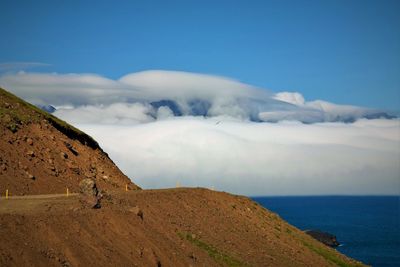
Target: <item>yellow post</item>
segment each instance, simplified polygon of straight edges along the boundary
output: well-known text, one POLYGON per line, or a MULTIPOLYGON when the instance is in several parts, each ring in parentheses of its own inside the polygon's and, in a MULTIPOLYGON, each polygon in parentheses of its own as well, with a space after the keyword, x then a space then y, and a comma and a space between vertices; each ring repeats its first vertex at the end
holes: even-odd
POLYGON ((126 184, 125 189, 125 191, 128 191, 128 184, 126 184))
POLYGON ((67 187, 66 191, 66 195, 68 198, 69 194, 69 189, 67 187))
POLYGON ((8 189, 6 189, 6 199, 8 199, 8 189))
POLYGON ((180 185, 179 180, 176 184, 176 188, 180 188, 180 185))

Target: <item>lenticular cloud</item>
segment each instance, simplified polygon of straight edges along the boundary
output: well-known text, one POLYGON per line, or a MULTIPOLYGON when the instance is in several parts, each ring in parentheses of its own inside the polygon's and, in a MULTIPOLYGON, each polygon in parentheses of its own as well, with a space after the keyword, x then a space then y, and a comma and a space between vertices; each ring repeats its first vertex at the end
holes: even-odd
POLYGON ((83 118, 88 116, 89 106, 95 110, 99 110, 107 113, 107 121, 133 121, 131 115, 126 112, 126 118, 118 112, 117 118, 111 119, 109 111, 114 108, 109 106, 118 104, 129 112, 132 103, 148 107, 142 109, 143 114, 139 115, 135 109, 134 113, 139 117, 138 121, 158 119, 158 113, 163 119, 167 113, 176 116, 198 116, 209 117, 226 116, 242 120, 261 122, 298 121, 305 123, 328 122, 352 122, 361 118, 388 118, 392 116, 380 111, 361 107, 337 105, 319 100, 307 102, 300 93, 285 92, 275 93, 223 77, 209 75, 172 71, 146 71, 126 75, 117 80, 113 80, 93 74, 51 74, 27 73, 7 74, 0 77, 0 85, 10 90, 20 96, 38 105, 50 105, 58 107, 59 115, 69 119, 77 115, 76 109, 83 112, 84 116, 78 119, 81 123, 83 118), (65 109, 66 105, 73 108, 65 109))

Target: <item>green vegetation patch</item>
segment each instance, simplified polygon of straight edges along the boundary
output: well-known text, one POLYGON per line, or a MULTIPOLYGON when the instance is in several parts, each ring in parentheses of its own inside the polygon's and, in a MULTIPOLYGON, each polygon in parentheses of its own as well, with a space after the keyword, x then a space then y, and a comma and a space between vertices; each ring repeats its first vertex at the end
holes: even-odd
POLYGON ((317 247, 303 240, 302 241, 303 245, 313 251, 327 260, 341 267, 360 267, 364 266, 364 265, 357 262, 347 262, 342 259, 332 251, 331 251, 327 248, 321 247, 317 247))
POLYGON ((178 234, 182 239, 186 239, 187 240, 193 244, 207 252, 209 256, 215 260, 219 264, 228 266, 233 267, 248 266, 240 261, 218 250, 217 248, 202 241, 197 238, 193 238, 191 234, 187 233, 182 233, 178 232, 178 234))

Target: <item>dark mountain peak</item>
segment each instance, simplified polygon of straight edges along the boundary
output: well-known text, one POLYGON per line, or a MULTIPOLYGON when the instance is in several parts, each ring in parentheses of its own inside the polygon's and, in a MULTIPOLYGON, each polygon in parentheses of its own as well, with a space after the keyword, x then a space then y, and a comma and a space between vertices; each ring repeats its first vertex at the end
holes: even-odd
POLYGON ((37 105, 37 107, 44 111, 48 112, 49 113, 53 113, 57 110, 56 109, 54 106, 50 105, 37 105))

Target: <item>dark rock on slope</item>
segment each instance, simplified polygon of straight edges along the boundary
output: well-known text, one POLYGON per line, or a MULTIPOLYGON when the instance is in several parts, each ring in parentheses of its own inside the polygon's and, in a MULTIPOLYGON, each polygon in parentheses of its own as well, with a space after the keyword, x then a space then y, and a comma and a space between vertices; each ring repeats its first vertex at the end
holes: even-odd
POLYGON ((306 230, 305 233, 306 233, 322 243, 328 246, 332 247, 336 247, 340 245, 340 244, 337 240, 336 236, 333 235, 329 233, 320 231, 318 230, 306 230))

